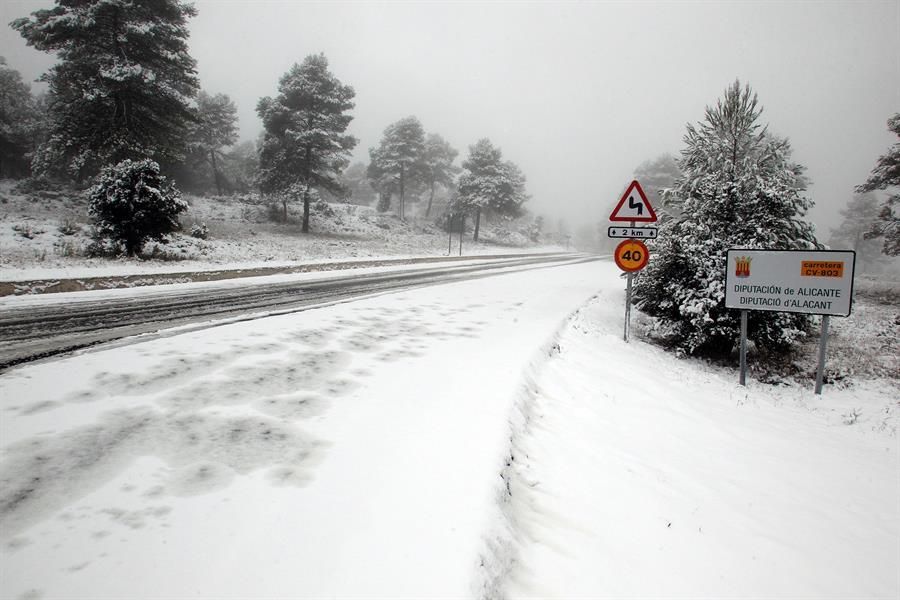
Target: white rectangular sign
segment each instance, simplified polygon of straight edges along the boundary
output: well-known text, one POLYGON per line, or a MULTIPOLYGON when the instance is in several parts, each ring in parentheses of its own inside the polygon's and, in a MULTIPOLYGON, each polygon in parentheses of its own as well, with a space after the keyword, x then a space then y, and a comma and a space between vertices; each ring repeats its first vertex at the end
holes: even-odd
POLYGON ((640 239, 655 239, 657 236, 658 228, 654 227, 636 227, 612 226, 608 228, 608 237, 613 238, 640 239))
POLYGON ((763 310, 849 317, 851 309, 855 260, 855 251, 777 250, 759 250, 729 249, 727 253, 726 289, 725 302, 728 308, 748 310, 763 310))

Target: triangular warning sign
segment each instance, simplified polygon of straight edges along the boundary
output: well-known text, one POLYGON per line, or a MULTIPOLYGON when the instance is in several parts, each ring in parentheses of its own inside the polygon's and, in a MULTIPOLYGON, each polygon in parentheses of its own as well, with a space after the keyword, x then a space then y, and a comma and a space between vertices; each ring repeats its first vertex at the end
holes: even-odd
POLYGON ((633 180, 609 217, 609 221, 620 222, 644 222, 648 223, 657 221, 657 216, 654 210, 637 180, 633 180))

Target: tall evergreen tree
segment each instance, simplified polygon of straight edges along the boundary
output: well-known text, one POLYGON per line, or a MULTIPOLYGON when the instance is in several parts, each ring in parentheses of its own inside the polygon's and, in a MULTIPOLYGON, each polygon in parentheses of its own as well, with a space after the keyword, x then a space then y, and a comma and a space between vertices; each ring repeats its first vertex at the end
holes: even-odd
POLYGON ((501 150, 494 145, 485 137, 469 148, 469 157, 462 163, 463 169, 458 182, 457 208, 468 214, 474 214, 475 222, 473 237, 474 241, 478 241, 482 213, 514 216, 518 215, 522 205, 528 198, 525 188, 525 178, 518 167, 510 161, 503 161, 501 150))
POLYGON ((197 13, 192 5, 176 0, 58 0, 54 8, 35 11, 30 17, 17 19, 10 24, 36 49, 55 53, 61 61, 41 78, 50 84, 51 127, 47 142, 43 144, 34 161, 35 171, 42 173, 63 168, 79 179, 96 173, 102 165, 115 163, 123 159, 151 157, 159 161, 174 162, 183 156, 186 126, 193 119, 190 102, 199 88, 194 59, 187 53, 188 19, 197 13))
POLYGON ((461 170, 452 163, 458 154, 457 150, 453 149, 447 141, 437 134, 428 134, 425 141, 422 159, 424 181, 429 190, 429 198, 425 214, 426 218, 430 216, 437 186, 448 188, 452 186, 455 175, 461 170))
MULTIPOLYGON (((893 192, 885 199, 881 209, 878 221, 868 233, 868 237, 883 237, 883 245, 884 253, 893 256, 900 255, 900 218, 895 210, 900 201, 900 194, 897 190, 900 185, 900 142, 893 145, 887 153, 879 158, 867 181, 857 188, 857 192, 867 192, 892 188, 893 192)), ((900 138, 900 112, 888 119, 888 129, 900 138)))
POLYGON ((424 180, 423 158, 425 147, 425 132, 420 122, 414 115, 399 120, 386 128, 378 148, 370 148, 370 162, 367 174, 381 193, 391 195, 397 192, 399 201, 399 215, 401 219, 405 218, 405 206, 407 196, 418 188, 424 180))
POLYGON ((279 93, 275 98, 265 97, 258 102, 257 111, 263 123, 264 135, 259 151, 260 166, 259 181, 262 191, 280 193, 283 199, 284 217, 287 221, 287 196, 301 196, 303 201, 302 232, 309 233, 310 200, 319 189, 337 194, 341 194, 340 174, 349 163, 350 153, 357 143, 357 139, 345 133, 353 117, 346 112, 354 107, 355 92, 351 86, 343 84, 328 70, 328 62, 324 54, 307 56, 301 64, 296 64, 279 80, 279 93))
POLYGON ((192 150, 200 156, 211 168, 217 193, 222 195, 222 177, 220 171, 220 164, 223 154, 221 149, 233 145, 237 140, 237 109, 233 101, 225 94, 210 95, 201 90, 197 97, 197 120, 191 131, 190 141, 192 150))
MULTIPOLYGON (((679 166, 683 173, 668 196, 682 214, 662 224, 653 251, 654 258, 635 280, 635 304, 648 314, 659 317, 664 331, 677 347, 689 354, 720 356, 729 354, 739 336, 739 312, 724 307, 726 256, 728 248, 773 249, 806 249, 818 246, 811 225, 801 219, 812 204, 803 194, 807 183, 801 166, 790 161, 791 149, 788 141, 769 134, 759 121, 762 110, 754 93, 736 81, 714 107, 707 107, 705 119, 696 126, 688 125, 679 166)), ((748 335, 761 351, 784 351, 808 330, 809 322, 805 315, 750 310, 748 335)))

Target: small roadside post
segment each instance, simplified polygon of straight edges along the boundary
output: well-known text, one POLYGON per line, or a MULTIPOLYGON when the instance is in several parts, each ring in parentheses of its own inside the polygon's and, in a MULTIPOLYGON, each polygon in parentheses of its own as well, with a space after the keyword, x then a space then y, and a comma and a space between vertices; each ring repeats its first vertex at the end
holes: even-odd
POLYGON ((647 223, 656 222, 657 216, 638 181, 633 179, 610 215, 609 222, 629 222, 629 227, 614 226, 608 227, 608 238, 626 238, 615 248, 614 257, 616 265, 627 274, 625 309, 625 318, 623 340, 628 343, 630 332, 631 301, 633 278, 634 273, 644 268, 649 260, 649 249, 640 239, 656 239, 657 227, 636 227, 636 222, 647 223))
POLYGON ((747 313, 752 310, 788 312, 822 316, 818 355, 815 394, 821 395, 823 385, 829 321, 830 316, 847 317, 851 314, 856 251, 844 250, 760 250, 735 248, 727 250, 725 306, 741 311, 740 368, 740 385, 746 385, 747 313))

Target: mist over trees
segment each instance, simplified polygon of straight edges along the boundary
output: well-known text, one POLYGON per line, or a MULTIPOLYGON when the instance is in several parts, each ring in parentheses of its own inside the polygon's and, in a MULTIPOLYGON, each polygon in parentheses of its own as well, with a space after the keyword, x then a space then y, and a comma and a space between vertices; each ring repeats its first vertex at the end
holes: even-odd
MULTIPOLYGON (((807 184, 802 167, 792 161, 789 141, 771 134, 760 122, 762 109, 750 87, 735 81, 697 125, 688 125, 678 166, 684 174, 675 182, 670 199, 681 214, 662 223, 657 240, 653 242, 654 259, 635 279, 635 304, 645 312, 660 319, 662 335, 673 345, 687 354, 721 357, 729 354, 738 338, 739 318, 735 311, 724 308, 726 257, 728 248, 769 249, 810 249, 818 246, 811 224, 802 219, 812 203, 803 193, 807 184)), ((809 318, 802 314, 750 310, 747 335, 760 351, 784 352, 809 329, 809 318)))
MULTIPOLYGON (((869 237, 883 237, 883 245, 884 253, 891 256, 900 255, 900 230, 896 208, 900 200, 900 193, 896 192, 900 184, 900 142, 896 142, 890 149, 887 154, 881 156, 866 182, 857 188, 857 192, 870 192, 876 190, 893 189, 882 205, 878 220, 868 232, 869 237)), ((888 121, 888 129, 900 138, 900 113, 896 113, 888 121)))
POLYGON ((284 219, 287 220, 287 198, 302 198, 303 206, 302 232, 309 233, 310 202, 315 190, 321 189, 337 194, 342 192, 340 173, 349 164, 350 154, 357 143, 356 138, 345 133, 353 117, 346 112, 354 107, 355 92, 351 86, 343 84, 328 70, 328 62, 324 54, 306 56, 302 64, 296 64, 280 79, 278 96, 261 98, 256 109, 264 125, 264 135, 259 151, 259 182, 261 191, 280 194, 283 200, 284 219))
POLYGON ((836 249, 847 249, 856 251, 856 271, 861 273, 872 272, 875 267, 885 259, 882 253, 882 239, 869 235, 880 219, 881 208, 875 195, 871 193, 856 194, 840 212, 843 221, 836 227, 832 229, 829 241, 829 247, 836 249))
POLYGON ((41 78, 49 84, 49 135, 34 157, 33 168, 39 174, 65 171, 78 180, 94 175, 101 167, 127 158, 140 159, 148 157, 167 163, 177 162, 183 158, 186 143, 185 134, 194 118, 190 103, 199 90, 194 59, 188 54, 188 18, 197 14, 192 5, 176 0, 160 0, 150 3, 136 3, 125 0, 58 2, 54 8, 35 11, 30 17, 18 18, 10 24, 32 47, 59 56, 59 62, 41 78))
POLYGON ((436 189, 441 186, 448 190, 454 186, 456 176, 461 170, 453 164, 459 152, 438 134, 431 133, 426 137, 422 159, 423 180, 429 194, 427 207, 425 213, 426 219, 430 216, 434 201, 436 189))
POLYGON ((237 140, 237 109, 233 101, 225 94, 210 95, 201 90, 197 97, 197 111, 196 120, 192 126, 189 136, 190 149, 195 158, 194 163, 207 166, 211 169, 214 186, 218 194, 223 194, 223 184, 220 166, 225 158, 223 149, 233 145, 237 140))
POLYGON ((663 192, 674 187, 675 183, 682 175, 676 158, 670 154, 665 153, 653 159, 648 160, 640 164, 634 171, 633 179, 638 180, 660 219, 663 220, 671 216, 678 216, 678 209, 673 205, 666 202, 663 192))

